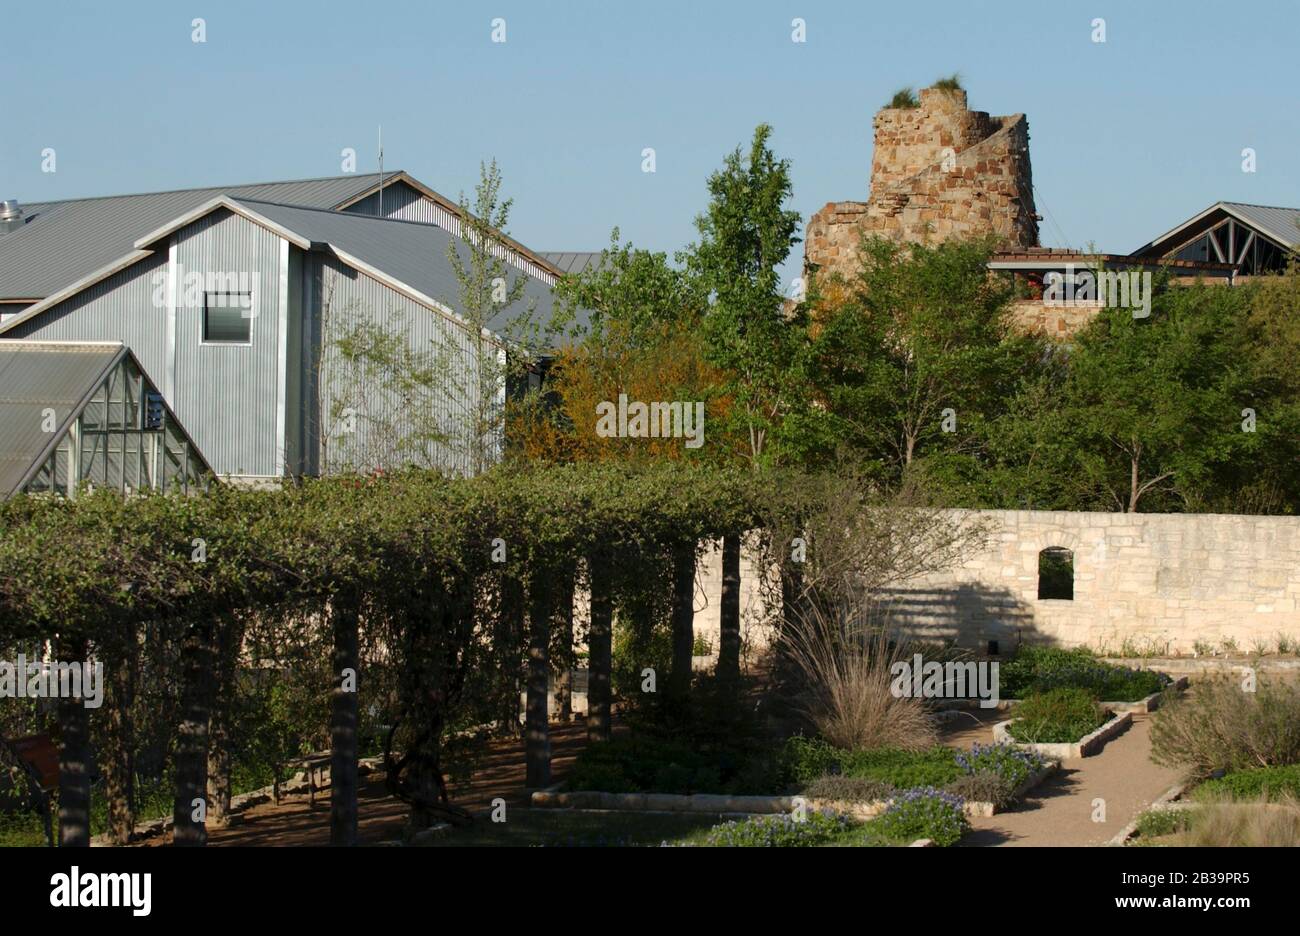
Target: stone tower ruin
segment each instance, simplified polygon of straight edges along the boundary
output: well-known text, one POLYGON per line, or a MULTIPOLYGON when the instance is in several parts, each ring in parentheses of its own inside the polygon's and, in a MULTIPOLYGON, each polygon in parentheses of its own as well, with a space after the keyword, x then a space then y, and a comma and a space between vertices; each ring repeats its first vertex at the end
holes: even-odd
POLYGON ((929 88, 919 91, 919 106, 910 108, 884 107, 874 118, 874 145, 868 201, 831 202, 811 217, 806 232, 805 263, 850 277, 856 272, 859 238, 876 234, 901 242, 933 242, 955 237, 994 235, 1001 250, 1038 246, 1038 219, 1034 204, 1026 119, 1024 115, 996 116, 968 109, 966 91, 929 88))

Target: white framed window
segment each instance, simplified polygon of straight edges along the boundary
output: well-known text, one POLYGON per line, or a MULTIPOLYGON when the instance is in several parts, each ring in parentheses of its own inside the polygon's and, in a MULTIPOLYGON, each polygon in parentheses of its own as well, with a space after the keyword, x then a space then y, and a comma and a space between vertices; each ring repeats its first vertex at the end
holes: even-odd
POLYGON ((251 345, 251 326, 255 316, 254 297, 252 292, 204 292, 202 337, 203 343, 218 344, 251 345))

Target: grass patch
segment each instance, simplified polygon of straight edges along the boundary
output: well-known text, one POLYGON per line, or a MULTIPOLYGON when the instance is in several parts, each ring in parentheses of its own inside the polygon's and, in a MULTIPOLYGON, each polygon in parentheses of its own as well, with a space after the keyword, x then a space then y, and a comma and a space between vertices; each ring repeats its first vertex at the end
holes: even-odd
POLYGON ((1138 828, 1140 838, 1134 842, 1139 845, 1161 845, 1179 847, 1289 847, 1300 846, 1300 802, 1289 796, 1278 801, 1222 802, 1202 804, 1185 810, 1146 813, 1139 819, 1138 828))
POLYGON ((1206 780, 1195 789, 1193 795, 1197 800, 1205 802, 1223 800, 1279 800, 1287 797, 1300 798, 1300 765, 1294 765, 1254 768, 1230 772, 1220 778, 1206 780))
POLYGON ((507 821, 499 824, 482 818, 466 829, 451 829, 425 847, 652 847, 665 845, 705 847, 878 847, 909 844, 913 839, 903 841, 892 837, 872 822, 857 823, 842 817, 811 813, 804 822, 796 822, 788 815, 757 816, 742 820, 725 820, 717 814, 660 814, 531 809, 517 809, 508 813, 507 821))
POLYGON ((895 92, 887 106, 890 108, 901 109, 914 109, 919 107, 919 101, 912 87, 904 87, 895 92))
POLYGON ((974 745, 970 751, 959 751, 941 745, 918 753, 887 749, 859 752, 843 751, 819 739, 796 737, 788 740, 784 754, 785 769, 795 789, 808 798, 847 802, 874 802, 887 799, 899 791, 920 787, 935 788, 969 801, 991 802, 1002 808, 1012 802, 1016 791, 1034 773, 1046 766, 1046 760, 1037 754, 1006 745, 974 745))

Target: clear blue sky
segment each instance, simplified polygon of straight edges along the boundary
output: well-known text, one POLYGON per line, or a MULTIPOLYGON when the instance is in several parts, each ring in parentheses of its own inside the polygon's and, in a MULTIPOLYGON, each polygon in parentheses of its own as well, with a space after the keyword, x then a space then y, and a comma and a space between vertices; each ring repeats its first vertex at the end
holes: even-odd
POLYGON ((1219 199, 1300 207, 1300 74, 1300 6, 1292 2, 937 2, 568 2, 220 2, 4 2, 5 80, 0 85, 0 197, 36 200, 336 174, 344 146, 357 148, 361 171, 374 169, 377 125, 383 124, 387 168, 403 168, 452 198, 475 184, 480 159, 496 156, 516 205, 510 232, 535 249, 600 249, 615 224, 638 245, 671 251, 694 239, 693 218, 704 207, 706 175, 763 120, 775 126, 774 147, 793 161, 794 207, 806 218, 828 201, 866 198, 874 113, 898 87, 960 71, 975 109, 1028 115, 1043 243, 1127 252, 1219 199), (57 152, 57 173, 41 173, 40 154, 48 146, 57 152), (807 20, 807 43, 790 41, 792 18, 807 20), (191 42, 192 18, 206 18, 207 43, 191 42), (1257 150, 1257 173, 1240 171, 1244 147, 1257 150), (491 43, 492 18, 505 18, 507 42, 491 43), (657 152, 657 173, 641 172, 642 148, 657 152), (1106 18, 1107 43, 1093 43, 1091 21, 1106 18))

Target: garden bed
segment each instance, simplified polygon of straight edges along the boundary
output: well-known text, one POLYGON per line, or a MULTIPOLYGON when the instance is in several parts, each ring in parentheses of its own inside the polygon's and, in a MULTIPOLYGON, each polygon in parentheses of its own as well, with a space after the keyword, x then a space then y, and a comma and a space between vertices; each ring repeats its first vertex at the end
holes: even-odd
MULTIPOLYGON (((678 813, 707 813, 732 816, 790 814, 801 803, 809 811, 830 811, 865 820, 878 816, 888 808, 890 798, 861 801, 787 795, 770 795, 733 796, 709 794, 614 793, 598 791, 536 791, 531 796, 532 808, 599 810, 613 812, 678 813)), ((962 809, 968 817, 988 817, 1007 809, 1059 768, 1059 761, 1050 760, 1020 783, 1010 797, 1011 803, 1000 804, 990 801, 966 800, 962 809)))
POLYGON ((930 838, 892 835, 888 827, 858 821, 853 818, 809 811, 807 820, 798 823, 786 814, 729 814, 704 811, 624 811, 569 807, 514 810, 506 823, 484 821, 463 829, 447 829, 435 836, 425 836, 408 843, 396 841, 385 844, 433 847, 473 847, 493 845, 580 847, 642 847, 651 846, 702 847, 934 847, 937 843, 930 838))
POLYGON ((1016 719, 1011 719, 995 723, 993 731, 995 742, 1011 744, 1039 754, 1043 757, 1061 759, 1076 759, 1095 755, 1100 752, 1108 741, 1128 728, 1132 721, 1132 711, 1116 714, 1098 728, 1074 742, 1021 742, 1012 737, 1009 727, 1016 719))
POLYGON ((1116 713, 1150 713, 1157 710, 1165 697, 1167 693, 1184 691, 1189 686, 1189 677, 1184 675, 1173 679, 1171 683, 1164 689, 1153 693, 1135 702, 1113 701, 1103 701, 1099 703, 1105 708, 1116 713))

